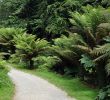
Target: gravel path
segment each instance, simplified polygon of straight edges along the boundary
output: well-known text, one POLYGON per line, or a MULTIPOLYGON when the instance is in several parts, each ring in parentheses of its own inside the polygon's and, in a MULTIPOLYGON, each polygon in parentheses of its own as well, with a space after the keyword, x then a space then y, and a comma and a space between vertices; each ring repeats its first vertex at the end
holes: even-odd
POLYGON ((11 78, 12 79, 14 84, 15 84, 16 91, 14 92, 16 92, 13 100, 74 100, 76 99, 71 99, 71 98, 67 96, 67 94, 63 91, 59 89, 45 80, 33 75, 28 74, 17 70, 15 69, 13 69, 8 73, 11 78))

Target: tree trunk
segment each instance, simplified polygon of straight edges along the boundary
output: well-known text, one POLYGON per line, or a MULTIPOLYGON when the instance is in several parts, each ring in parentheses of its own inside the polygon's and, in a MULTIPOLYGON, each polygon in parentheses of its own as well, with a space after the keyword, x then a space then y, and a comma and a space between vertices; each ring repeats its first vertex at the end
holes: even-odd
POLYGON ((34 61, 31 59, 29 62, 29 69, 32 69, 30 70, 34 69, 34 61))
POLYGON ((79 72, 78 76, 79 76, 81 81, 84 81, 85 70, 83 66, 79 66, 79 72))
POLYGON ((107 74, 106 76, 105 66, 105 62, 104 61, 100 61, 99 63, 100 64, 96 66, 96 68, 97 80, 99 88, 101 88, 105 86, 106 86, 107 82, 107 78, 106 80, 107 76, 106 78, 107 74))
POLYGON ((16 49, 14 45, 11 45, 10 47, 12 55, 13 54, 15 54, 15 49, 16 49))

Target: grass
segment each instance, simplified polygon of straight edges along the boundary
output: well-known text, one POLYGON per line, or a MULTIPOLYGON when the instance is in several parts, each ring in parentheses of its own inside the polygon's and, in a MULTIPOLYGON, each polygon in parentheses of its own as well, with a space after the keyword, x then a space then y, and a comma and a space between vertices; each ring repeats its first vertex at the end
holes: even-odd
POLYGON ((36 70, 31 70, 21 69, 24 71, 35 75, 43 78, 47 80, 51 83, 55 85, 63 90, 67 92, 68 95, 77 99, 78 100, 95 100, 96 94, 97 96, 98 91, 97 89, 93 89, 83 84, 78 80, 80 79, 74 78, 75 79, 66 77, 53 73, 53 72, 46 71, 36 70))
POLYGON ((12 99, 14 92, 14 86, 7 74, 8 71, 5 69, 0 69, 0 100, 12 100, 12 99))

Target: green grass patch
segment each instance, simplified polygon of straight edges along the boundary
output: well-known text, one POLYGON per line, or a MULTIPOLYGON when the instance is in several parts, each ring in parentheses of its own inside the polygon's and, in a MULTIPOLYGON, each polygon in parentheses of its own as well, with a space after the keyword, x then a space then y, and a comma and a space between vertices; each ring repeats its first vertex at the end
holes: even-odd
POLYGON ((23 69, 23 71, 33 74, 37 76, 39 76, 49 81, 49 82, 54 84, 58 87, 67 92, 68 95, 77 99, 78 100, 94 100, 97 94, 98 94, 98 90, 97 89, 93 89, 89 87, 88 86, 83 84, 79 79, 75 78, 70 78, 56 74, 52 72, 46 71, 33 70, 29 70, 23 69))
POLYGON ((1 68, 0 71, 0 100, 12 100, 12 99, 14 92, 14 86, 7 74, 9 72, 5 69, 1 68))

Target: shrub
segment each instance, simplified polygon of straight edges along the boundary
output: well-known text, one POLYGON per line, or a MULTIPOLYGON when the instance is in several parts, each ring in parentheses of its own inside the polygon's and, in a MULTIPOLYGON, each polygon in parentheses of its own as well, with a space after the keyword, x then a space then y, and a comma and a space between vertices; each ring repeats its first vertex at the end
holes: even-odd
POLYGON ((45 69, 49 70, 50 69, 58 63, 62 61, 56 56, 40 56, 38 57, 33 59, 35 62, 36 66, 40 69, 45 69))
POLYGON ((96 99, 97 100, 110 100, 110 85, 107 86, 100 90, 100 91, 96 99))

